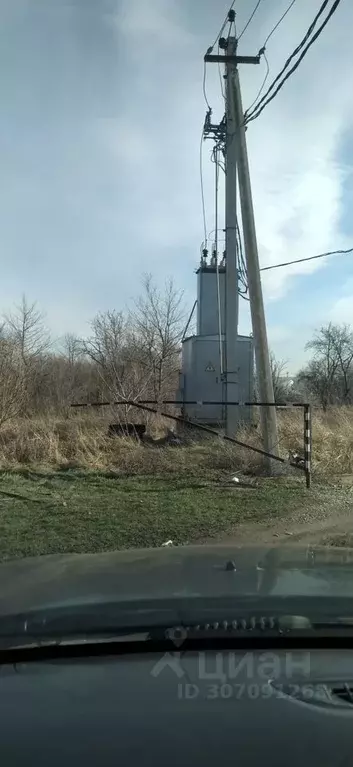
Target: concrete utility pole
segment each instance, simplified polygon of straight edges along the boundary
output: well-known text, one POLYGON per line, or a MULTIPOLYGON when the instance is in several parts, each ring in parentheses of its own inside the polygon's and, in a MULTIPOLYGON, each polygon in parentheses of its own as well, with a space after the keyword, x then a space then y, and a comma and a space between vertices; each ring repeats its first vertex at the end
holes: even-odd
MULTIPOLYGON (((225 363, 226 403, 238 400, 238 368, 237 354, 238 316, 239 308, 237 258, 237 244, 236 229, 237 219, 236 206, 237 184, 237 169, 236 165, 237 149, 235 138, 235 112, 232 106, 232 99, 233 81, 236 74, 236 64, 235 59, 226 62, 226 123, 225 164, 226 168, 225 199, 226 275, 225 298, 225 363)), ((239 416, 239 407, 226 404, 226 436, 235 437, 239 416)), ((236 38, 230 38, 227 47, 227 56, 236 57, 236 38)))
MULTIPOLYGON (((260 275, 256 233, 250 179, 243 111, 238 70, 232 73, 232 94, 231 103, 235 125, 237 167, 244 239, 252 323, 255 351, 256 374, 258 385, 258 398, 260 402, 269 403, 274 402, 273 385, 272 380, 261 282, 260 275)), ((278 443, 276 413, 276 408, 263 406, 260 410, 264 449, 268 452, 278 455, 278 443)), ((271 460, 267 458, 267 469, 272 471, 271 460)))
MULTIPOLYGON (((219 39, 219 47, 222 51, 222 55, 215 55, 210 48, 204 58, 205 62, 225 63, 227 84, 226 124, 226 330, 226 401, 235 400, 237 376, 236 343, 238 328, 238 286, 236 256, 236 181, 238 177, 248 281, 258 387, 258 402, 273 403, 274 399, 259 265, 255 225, 246 142, 244 120, 237 63, 259 64, 260 56, 238 56, 236 36, 219 39)), ((264 451, 278 455, 278 441, 275 406, 264 406, 260 408, 264 451)), ((233 436, 237 423, 238 414, 233 412, 235 408, 227 405, 227 436, 233 436)), ((228 22, 233 23, 236 15, 232 9, 228 15, 228 22)), ((266 463, 267 471, 272 471, 274 462, 269 458, 266 463)))

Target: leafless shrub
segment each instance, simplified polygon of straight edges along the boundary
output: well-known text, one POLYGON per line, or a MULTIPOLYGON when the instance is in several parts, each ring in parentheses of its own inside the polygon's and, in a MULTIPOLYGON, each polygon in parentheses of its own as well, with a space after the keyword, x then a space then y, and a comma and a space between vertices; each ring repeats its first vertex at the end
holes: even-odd
POLYGON ((27 378, 25 370, 17 348, 12 341, 5 338, 0 338, 0 427, 9 420, 19 415, 23 407, 26 395, 26 386, 27 378))
POLYGON ((185 310, 183 306, 183 293, 177 290, 172 279, 167 281, 163 290, 159 290, 153 281, 152 277, 149 273, 143 277, 143 293, 135 303, 135 307, 131 314, 132 325, 135 331, 134 337, 138 352, 140 363, 147 373, 151 382, 153 394, 160 408, 161 399, 173 395, 176 388, 176 375, 179 365, 180 347, 183 328, 185 320, 185 310))
POLYGON ((299 373, 298 378, 307 389, 309 396, 319 403, 325 411, 331 405, 340 403, 347 404, 351 402, 351 398, 353 379, 353 333, 348 325, 335 325, 330 323, 326 326, 322 327, 306 345, 306 349, 313 351, 313 357, 305 368, 299 373))

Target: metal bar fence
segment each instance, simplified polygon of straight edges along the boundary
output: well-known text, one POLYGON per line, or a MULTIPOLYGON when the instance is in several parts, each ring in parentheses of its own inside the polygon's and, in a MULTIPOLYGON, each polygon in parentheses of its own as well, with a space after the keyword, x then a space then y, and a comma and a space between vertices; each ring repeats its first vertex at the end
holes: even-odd
POLYGON ((294 407, 303 408, 307 405, 303 403, 270 402, 244 401, 206 400, 161 400, 157 402, 157 399, 151 400, 134 400, 120 399, 122 400, 85 403, 74 403, 69 406, 73 408, 96 407, 109 406, 128 405, 132 406, 136 404, 147 405, 161 404, 159 405, 173 405, 179 407, 186 405, 228 405, 252 407, 259 406, 267 406, 287 408, 292 408, 294 407))
MULTIPOLYGON (((150 404, 181 406, 187 404, 207 405, 226 404, 222 401, 187 401, 165 400, 158 402, 155 400, 135 400, 122 399, 112 402, 107 401, 101 402, 87 403, 72 403, 70 407, 75 408, 83 408, 126 405, 179 422, 185 426, 192 427, 249 450, 284 464, 288 461, 272 453, 267 452, 263 450, 221 433, 212 428, 185 417, 161 411, 156 408, 149 407, 150 404)), ((273 402, 269 403, 255 402, 245 402, 235 401, 227 404, 252 407, 259 406, 270 406, 286 408, 301 407, 304 412, 304 466, 290 461, 288 462, 292 467, 305 471, 307 489, 311 487, 311 465, 312 431, 311 406, 307 403, 283 403, 273 402)))
POLYGON ((304 467, 306 479, 306 485, 309 489, 311 485, 311 465, 312 443, 312 427, 311 408, 309 404, 305 404, 304 407, 304 467))

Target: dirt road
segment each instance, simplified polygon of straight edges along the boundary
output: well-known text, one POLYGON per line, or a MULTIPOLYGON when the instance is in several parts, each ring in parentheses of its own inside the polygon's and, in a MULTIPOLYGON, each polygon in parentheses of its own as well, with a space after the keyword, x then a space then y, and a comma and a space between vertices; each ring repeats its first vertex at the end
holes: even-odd
POLYGON ((350 477, 350 481, 339 480, 336 486, 324 489, 321 499, 316 492, 311 504, 309 494, 308 501, 304 508, 299 508, 280 519, 274 521, 269 518, 262 522, 242 524, 238 525, 232 536, 222 540, 222 542, 238 544, 247 542, 263 544, 306 543, 353 546, 353 477, 350 477))

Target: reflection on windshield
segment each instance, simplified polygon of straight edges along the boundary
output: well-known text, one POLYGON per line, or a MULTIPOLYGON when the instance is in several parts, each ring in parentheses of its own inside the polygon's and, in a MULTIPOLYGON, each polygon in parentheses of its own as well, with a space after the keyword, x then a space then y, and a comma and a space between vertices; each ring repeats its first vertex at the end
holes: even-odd
POLYGON ((200 12, 186 3, 86 2, 1 4, 0 151, 3 185, 0 209, 3 257, 0 341, 0 615, 61 605, 76 611, 87 605, 148 599, 193 600, 219 597, 350 596, 351 577, 353 457, 353 331, 351 325, 350 267, 353 250, 350 229, 350 178, 337 169, 346 164, 347 110, 353 95, 343 72, 351 71, 351 4, 324 3, 316 15, 293 2, 281 11, 259 2, 250 14, 247 4, 221 9, 211 2, 200 12), (330 88, 330 105, 321 91, 315 71, 330 88), (208 547, 228 547, 227 554, 208 553, 208 547), (192 546, 207 550, 204 561, 192 546))

